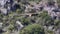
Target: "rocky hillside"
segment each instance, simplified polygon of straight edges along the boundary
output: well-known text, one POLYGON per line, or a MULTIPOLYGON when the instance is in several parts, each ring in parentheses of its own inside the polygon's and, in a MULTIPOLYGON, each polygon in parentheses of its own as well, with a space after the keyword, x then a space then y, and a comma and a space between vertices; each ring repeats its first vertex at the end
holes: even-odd
POLYGON ((60 0, 0 0, 0 34, 60 34, 60 0))

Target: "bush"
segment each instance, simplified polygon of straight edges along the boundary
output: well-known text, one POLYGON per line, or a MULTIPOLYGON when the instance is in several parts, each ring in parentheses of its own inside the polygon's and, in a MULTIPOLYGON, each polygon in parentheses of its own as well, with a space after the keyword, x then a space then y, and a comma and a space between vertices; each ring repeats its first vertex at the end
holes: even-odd
POLYGON ((44 31, 44 29, 38 24, 31 24, 33 25, 29 25, 25 27, 25 28, 20 31, 20 34, 45 34, 44 31))
POLYGON ((13 31, 14 30, 14 26, 13 25, 9 25, 8 30, 13 31))
POLYGON ((30 21, 30 19, 26 18, 22 18, 21 20, 22 24, 26 26, 27 25, 31 24, 30 21))
POLYGON ((53 21, 51 17, 52 16, 49 16, 47 11, 45 11, 37 16, 42 19, 39 20, 40 25, 42 22, 42 24, 47 26, 52 25, 53 25, 53 21), (40 24, 40 22, 41 22, 41 23, 40 24))

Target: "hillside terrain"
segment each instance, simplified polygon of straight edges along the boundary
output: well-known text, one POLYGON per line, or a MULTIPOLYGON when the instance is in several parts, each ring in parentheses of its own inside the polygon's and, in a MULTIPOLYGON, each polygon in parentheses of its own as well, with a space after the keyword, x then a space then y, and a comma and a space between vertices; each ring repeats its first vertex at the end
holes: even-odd
POLYGON ((60 34, 60 0, 0 0, 0 34, 60 34))

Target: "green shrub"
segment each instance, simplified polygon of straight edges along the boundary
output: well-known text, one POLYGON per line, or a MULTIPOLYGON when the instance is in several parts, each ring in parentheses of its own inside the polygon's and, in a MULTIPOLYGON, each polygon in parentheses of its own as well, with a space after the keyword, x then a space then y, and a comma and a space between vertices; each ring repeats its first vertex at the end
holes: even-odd
POLYGON ((25 27, 25 28, 20 31, 20 34, 45 34, 44 31, 44 29, 38 24, 31 24, 33 25, 29 25, 25 27))
POLYGON ((22 18, 21 21, 23 25, 27 25, 31 24, 30 21, 30 19, 26 18, 22 18))

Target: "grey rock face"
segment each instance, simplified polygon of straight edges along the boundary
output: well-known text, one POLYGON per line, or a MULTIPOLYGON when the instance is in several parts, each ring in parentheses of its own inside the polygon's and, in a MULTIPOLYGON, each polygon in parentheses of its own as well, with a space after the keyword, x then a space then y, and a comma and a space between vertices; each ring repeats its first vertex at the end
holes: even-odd
POLYGON ((4 23, 0 23, 0 30, 2 28, 2 24, 4 23))
POLYGON ((13 0, 0 0, 0 10, 2 14, 7 14, 10 10, 11 12, 10 8, 11 9, 13 2, 13 0))
POLYGON ((18 30, 22 29, 24 26, 22 25, 20 21, 16 21, 16 25, 18 30))

